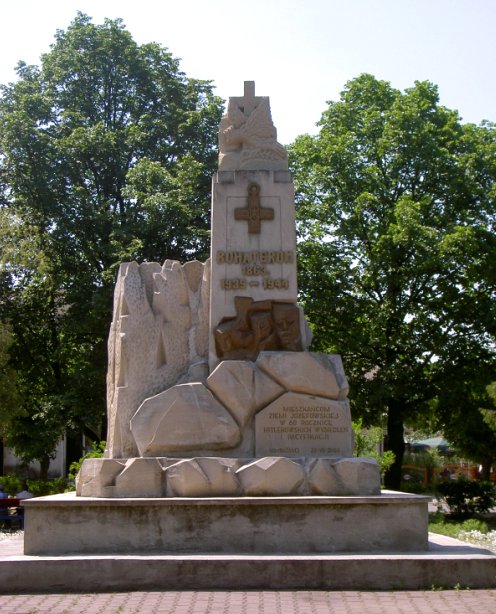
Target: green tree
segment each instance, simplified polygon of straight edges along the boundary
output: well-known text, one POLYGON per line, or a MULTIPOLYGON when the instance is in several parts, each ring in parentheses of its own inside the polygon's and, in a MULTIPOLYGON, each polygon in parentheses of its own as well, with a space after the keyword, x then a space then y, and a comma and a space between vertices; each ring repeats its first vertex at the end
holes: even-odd
POLYGON ((394 462, 394 453, 391 451, 381 452, 380 449, 382 442, 382 429, 380 426, 370 427, 367 429, 363 428, 363 421, 360 417, 358 420, 352 422, 352 426, 354 437, 354 456, 359 457, 370 457, 376 459, 379 465, 381 476, 385 473, 394 462))
POLYGON ((463 125, 457 113, 439 105, 437 88, 428 82, 417 82, 403 93, 365 73, 347 84, 338 102, 331 102, 321 118, 319 135, 299 137, 291 148, 290 157, 295 180, 299 226, 299 285, 305 310, 315 334, 314 348, 323 351, 335 351, 341 353, 350 379, 354 414, 363 417, 365 424, 378 424, 383 416, 387 423, 386 449, 394 452, 396 460, 386 475, 386 485, 397 489, 400 483, 404 424, 429 411, 434 399, 459 379, 460 374, 475 387, 484 388, 494 367, 494 351, 496 292, 495 257, 496 253, 495 224, 496 130, 493 124, 463 125))
MULTIPOLYGON (((2 271, 6 281, 1 288, 1 318, 10 320, 12 327, 11 365, 16 371, 24 413, 21 440, 15 450, 36 448, 29 443, 41 430, 53 437, 42 446, 50 456, 54 441, 64 430, 89 429, 97 440, 105 438, 105 399, 106 342, 111 316, 113 287, 118 266, 122 261, 206 258, 208 248, 210 178, 216 164, 216 134, 221 115, 221 101, 213 95, 211 83, 188 78, 180 71, 178 60, 157 43, 137 45, 120 20, 94 25, 86 15, 79 13, 66 31, 57 31, 51 50, 41 57, 41 67, 18 63, 16 82, 2 87, 0 102, 0 231, 2 271)), ((14 443, 16 429, 8 437, 14 443)))
POLYGON ((9 349, 12 343, 12 333, 10 327, 6 324, 0 321, 0 437, 4 434, 7 426, 18 411, 19 402, 16 379, 17 379, 15 370, 10 366, 9 361, 10 360, 9 349))
POLYGON ((491 467, 496 459, 496 400, 494 383, 484 390, 481 386, 473 386, 471 382, 465 382, 461 376, 457 381, 453 381, 450 387, 443 390, 435 401, 435 410, 432 421, 434 426, 441 425, 444 433, 462 457, 473 461, 481 465, 482 469, 481 478, 489 481, 491 467))

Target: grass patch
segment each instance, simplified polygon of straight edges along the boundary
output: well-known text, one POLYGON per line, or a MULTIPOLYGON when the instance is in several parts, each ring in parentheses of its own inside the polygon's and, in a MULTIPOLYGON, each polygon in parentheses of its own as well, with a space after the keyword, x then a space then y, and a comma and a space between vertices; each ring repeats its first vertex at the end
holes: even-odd
POLYGON ((440 512, 429 514, 429 532, 445 535, 475 545, 490 551, 496 554, 496 513, 482 515, 468 519, 457 518, 450 514, 444 514, 440 512))
POLYGON ((472 518, 463 520, 451 518, 439 512, 437 512, 429 515, 429 531, 435 533, 444 535, 455 538, 459 537, 460 533, 475 531, 485 534, 490 530, 488 521, 476 518, 472 518))

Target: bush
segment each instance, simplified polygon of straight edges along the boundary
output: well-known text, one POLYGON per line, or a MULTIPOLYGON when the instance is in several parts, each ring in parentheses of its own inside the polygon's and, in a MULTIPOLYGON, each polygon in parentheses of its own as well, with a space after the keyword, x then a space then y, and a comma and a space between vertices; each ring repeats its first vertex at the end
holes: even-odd
POLYGON ((376 459, 379 465, 381 476, 385 473, 394 462, 395 456, 392 451, 385 451, 380 454, 377 450, 382 440, 383 436, 381 427, 372 427, 368 429, 364 429, 362 418, 352 422, 352 426, 354 437, 354 455, 358 457, 370 457, 376 459))
POLYGON ((18 492, 22 491, 25 483, 27 483, 28 490, 36 497, 60 493, 64 492, 67 486, 67 482, 65 478, 62 477, 46 481, 34 479, 25 480, 14 474, 9 474, 0 478, 0 484, 4 484, 4 489, 10 496, 14 497, 18 492))
POLYGON ((14 474, 10 474, 0 477, 0 484, 4 485, 4 490, 8 495, 12 497, 16 494, 22 490, 23 482, 22 478, 14 474))
POLYGON ((35 497, 42 496, 51 495, 65 492, 67 485, 67 480, 62 477, 46 481, 42 480, 27 480, 29 490, 35 497))
POLYGON ((481 520, 474 518, 469 518, 471 519, 464 520, 461 526, 461 531, 466 532, 477 531, 484 534, 488 533, 489 529, 487 523, 481 520))
POLYGON ((492 507, 496 506, 496 495, 493 484, 489 482, 480 482, 463 479, 459 479, 455 481, 443 481, 438 484, 438 492, 445 500, 450 510, 451 514, 463 517, 470 516, 479 513, 488 512, 492 507))

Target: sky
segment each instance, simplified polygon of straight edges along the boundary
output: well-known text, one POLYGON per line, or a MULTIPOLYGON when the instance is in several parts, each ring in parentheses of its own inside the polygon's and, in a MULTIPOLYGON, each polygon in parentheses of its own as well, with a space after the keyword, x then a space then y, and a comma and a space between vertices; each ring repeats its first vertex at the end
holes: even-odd
POLYGON ((86 0, 0 0, 0 85, 15 80, 15 66, 19 60, 40 65, 40 55, 49 51, 57 28, 65 31, 79 10, 93 18, 95 25, 107 18, 121 18, 138 45, 154 41, 167 48, 173 56, 181 59, 180 68, 189 77, 212 81, 217 94, 223 98, 242 95, 244 80, 255 80, 256 95, 269 96, 280 143, 287 144, 303 133, 316 134, 316 125, 329 100, 337 100, 346 83, 365 71, 401 90, 413 86, 415 81, 427 80, 439 86, 440 103, 459 112, 464 122, 496 121, 496 0, 243 0, 86 0))

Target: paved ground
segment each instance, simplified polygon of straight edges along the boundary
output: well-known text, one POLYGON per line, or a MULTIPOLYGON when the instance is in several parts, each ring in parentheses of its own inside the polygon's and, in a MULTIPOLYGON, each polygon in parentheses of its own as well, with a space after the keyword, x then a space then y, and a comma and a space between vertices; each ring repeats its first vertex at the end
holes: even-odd
POLYGON ((285 591, 234 592, 145 592, 102 594, 0 595, 0 613, 5 614, 39 614, 43 613, 58 614, 70 613, 99 614, 155 614, 250 614, 254 613, 267 614, 412 614, 420 613, 465 614, 496 614, 496 590, 450 590, 443 591, 367 592, 285 591))

